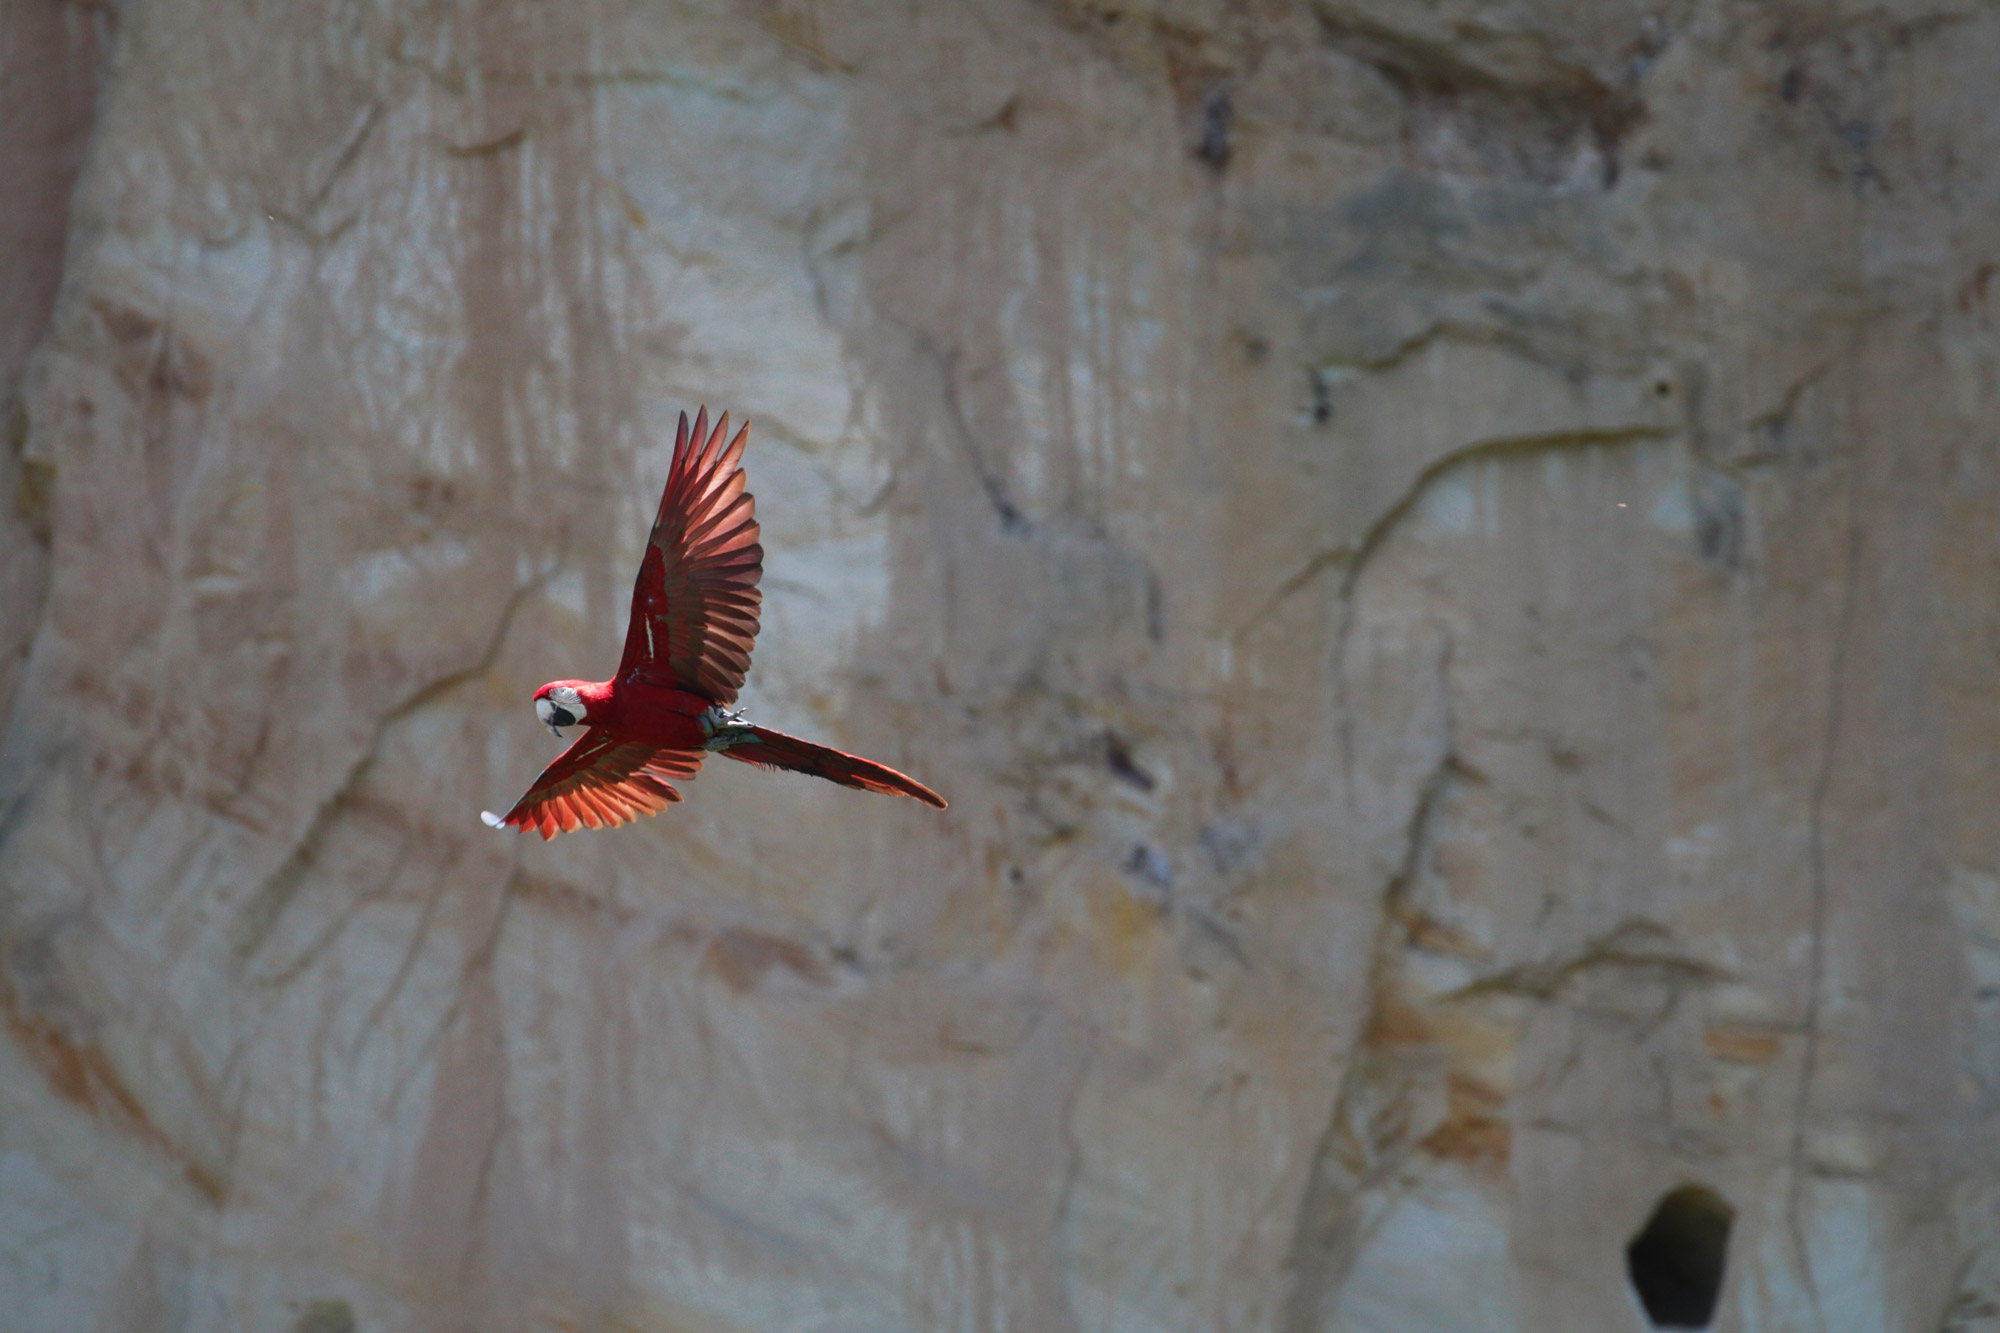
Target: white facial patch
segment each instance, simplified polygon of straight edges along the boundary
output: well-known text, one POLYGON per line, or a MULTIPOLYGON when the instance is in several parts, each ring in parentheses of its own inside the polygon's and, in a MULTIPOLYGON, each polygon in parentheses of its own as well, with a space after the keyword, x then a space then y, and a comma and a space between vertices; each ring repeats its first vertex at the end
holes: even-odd
POLYGON ((541 722, 560 733, 560 728, 583 723, 587 711, 574 687, 558 687, 534 699, 537 715, 541 722))

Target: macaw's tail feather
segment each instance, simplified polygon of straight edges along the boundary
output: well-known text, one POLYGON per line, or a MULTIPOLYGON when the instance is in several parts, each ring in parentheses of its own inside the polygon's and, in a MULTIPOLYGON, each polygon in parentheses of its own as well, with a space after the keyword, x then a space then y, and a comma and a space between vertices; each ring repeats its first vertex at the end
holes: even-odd
POLYGON ((926 786, 887 766, 765 728, 755 726, 747 728, 756 739, 739 741, 720 752, 730 758, 749 763, 813 775, 850 788, 883 793, 906 795, 938 809, 945 809, 948 802, 926 786))

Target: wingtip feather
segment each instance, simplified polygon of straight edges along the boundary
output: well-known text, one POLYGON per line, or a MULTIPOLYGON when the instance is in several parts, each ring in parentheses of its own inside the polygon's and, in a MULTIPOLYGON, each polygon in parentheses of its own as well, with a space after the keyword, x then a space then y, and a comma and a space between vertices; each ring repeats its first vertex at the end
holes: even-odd
POLYGON ((887 770, 899 779, 899 783, 885 784, 886 789, 908 796, 935 809, 942 810, 948 808, 948 804, 942 796, 918 781, 894 770, 887 770))
POLYGON ((490 811, 482 811, 480 817, 483 823, 488 827, 496 829, 504 829, 507 823, 504 819, 490 811))

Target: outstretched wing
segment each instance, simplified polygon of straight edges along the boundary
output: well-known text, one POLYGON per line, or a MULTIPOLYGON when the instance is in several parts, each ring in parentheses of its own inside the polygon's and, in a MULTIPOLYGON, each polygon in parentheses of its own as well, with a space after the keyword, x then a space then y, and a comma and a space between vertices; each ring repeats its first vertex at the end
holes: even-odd
POLYGON ((909 796, 937 809, 948 808, 945 799, 920 782, 885 765, 760 726, 746 728, 755 738, 737 742, 722 751, 727 757, 749 763, 813 775, 849 788, 887 794, 909 796))
POLYGON ((703 751, 664 749, 624 739, 602 729, 590 729, 547 767, 505 817, 483 812, 482 818, 489 826, 539 832, 544 840, 582 827, 607 828, 631 822, 639 816, 655 814, 683 798, 667 779, 692 777, 702 762, 703 751))
POLYGON ((672 466, 636 582, 620 676, 695 692, 718 704, 732 704, 744 680, 759 625, 761 560, 760 530, 740 462, 748 431, 747 423, 725 447, 729 416, 725 413, 710 434, 704 407, 690 432, 685 412, 681 415, 672 466))

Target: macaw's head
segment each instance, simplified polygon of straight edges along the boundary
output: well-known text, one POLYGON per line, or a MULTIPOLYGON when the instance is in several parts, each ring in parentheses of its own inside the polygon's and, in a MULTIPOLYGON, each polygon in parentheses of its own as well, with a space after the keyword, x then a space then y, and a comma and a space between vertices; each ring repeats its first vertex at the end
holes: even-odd
POLYGON ((578 686, 583 683, 574 681, 557 681, 543 686, 534 697, 534 705, 539 719, 561 739, 561 728, 582 723, 588 714, 578 686))

